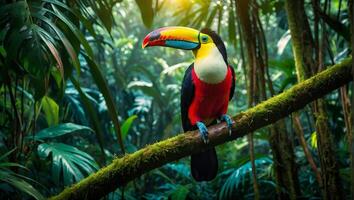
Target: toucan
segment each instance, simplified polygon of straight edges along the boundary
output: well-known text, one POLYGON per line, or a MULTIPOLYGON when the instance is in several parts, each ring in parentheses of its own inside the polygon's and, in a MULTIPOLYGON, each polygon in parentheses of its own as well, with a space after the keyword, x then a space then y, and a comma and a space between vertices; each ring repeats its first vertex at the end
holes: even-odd
MULTIPOLYGON (((192 50, 195 58, 195 61, 188 68, 185 72, 181 89, 181 114, 183 130, 188 131, 199 129, 203 142, 207 144, 209 142, 208 137, 208 125, 214 124, 218 121, 225 121, 228 127, 230 136, 233 122, 227 114, 228 104, 234 94, 235 84, 235 74, 232 66, 228 64, 226 48, 220 36, 212 30, 205 28, 200 31, 192 28, 177 26, 160 28, 149 33, 144 39, 142 45, 143 48, 153 46, 163 46, 186 50, 192 50)), ((192 175, 196 181, 210 181, 216 177, 218 168, 218 164, 217 155, 214 147, 201 152, 191 155, 191 169, 192 175)))

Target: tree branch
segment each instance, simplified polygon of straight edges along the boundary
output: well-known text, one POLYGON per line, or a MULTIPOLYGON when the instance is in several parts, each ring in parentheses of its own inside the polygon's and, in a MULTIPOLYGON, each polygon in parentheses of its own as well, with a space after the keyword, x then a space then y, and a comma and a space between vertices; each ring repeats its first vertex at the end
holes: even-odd
POLYGON ((108 194, 113 191, 118 187, 126 184, 130 181, 153 169, 160 167, 168 163, 201 151, 202 150, 234 140, 260 128, 273 123, 302 108, 307 104, 316 99, 336 89, 352 80, 351 73, 351 65, 352 59, 349 58, 310 78, 294 86, 288 90, 253 107, 233 117, 234 123, 231 137, 229 136, 226 124, 222 123, 209 127, 209 138, 210 142, 208 145, 204 144, 200 138, 198 131, 188 132, 148 146, 136 152, 114 160, 111 164, 68 188, 56 196, 50 199, 98 199, 108 194))

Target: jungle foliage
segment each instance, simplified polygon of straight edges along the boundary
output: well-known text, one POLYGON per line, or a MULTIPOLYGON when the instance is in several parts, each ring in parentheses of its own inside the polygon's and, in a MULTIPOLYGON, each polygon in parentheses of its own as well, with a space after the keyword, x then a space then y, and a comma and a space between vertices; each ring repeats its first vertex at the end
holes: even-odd
MULTIPOLYGON (((142 40, 147 33, 158 27, 178 25, 196 28, 210 27, 223 37, 228 52, 229 62, 235 68, 236 76, 235 98, 230 103, 228 113, 233 116, 289 88, 299 82, 350 56, 352 48, 350 44, 353 7, 352 0, 201 0, 138 0, 132 1, 110 0, 97 1, 91 0, 23 0, 16 1, 0 0, 0 199, 42 199, 59 193, 66 187, 81 180, 126 153, 132 153, 150 144, 170 137, 182 131, 179 107, 180 89, 184 71, 193 61, 192 52, 162 48, 141 49, 142 40), (293 13, 297 18, 302 23, 294 23, 293 13), (298 52, 306 52, 301 57, 298 52)), ((219 162, 219 172, 216 179, 208 183, 197 183, 191 177, 188 158, 167 164, 138 178, 108 195, 107 199, 233 199, 248 199, 303 198, 314 199, 349 198, 351 193, 352 175, 350 147, 352 138, 351 107, 352 85, 347 85, 274 124, 256 131, 251 135, 217 147, 219 162), (336 191, 335 196, 328 196, 330 191, 336 191)))

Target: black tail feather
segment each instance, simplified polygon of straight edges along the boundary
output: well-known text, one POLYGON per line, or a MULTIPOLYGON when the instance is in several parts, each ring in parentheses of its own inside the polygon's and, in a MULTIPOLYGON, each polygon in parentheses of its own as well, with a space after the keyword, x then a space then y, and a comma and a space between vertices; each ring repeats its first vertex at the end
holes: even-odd
POLYGON ((191 155, 191 169, 192 175, 196 181, 210 181, 214 179, 216 177, 218 169, 218 163, 217 156, 215 148, 212 148, 205 151, 195 154, 191 155))

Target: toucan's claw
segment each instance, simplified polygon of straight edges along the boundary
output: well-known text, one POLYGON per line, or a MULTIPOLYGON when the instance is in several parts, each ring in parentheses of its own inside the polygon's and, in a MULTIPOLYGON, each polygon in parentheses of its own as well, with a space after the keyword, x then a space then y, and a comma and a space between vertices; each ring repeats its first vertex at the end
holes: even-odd
POLYGON ((209 143, 208 134, 208 130, 204 123, 202 122, 197 122, 196 124, 198 128, 201 135, 202 139, 205 144, 208 144, 209 143))
POLYGON ((230 116, 229 116, 225 114, 221 116, 220 119, 221 120, 226 122, 228 127, 229 136, 231 136, 232 132, 232 128, 233 122, 230 116))

